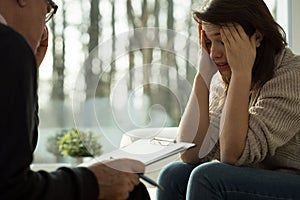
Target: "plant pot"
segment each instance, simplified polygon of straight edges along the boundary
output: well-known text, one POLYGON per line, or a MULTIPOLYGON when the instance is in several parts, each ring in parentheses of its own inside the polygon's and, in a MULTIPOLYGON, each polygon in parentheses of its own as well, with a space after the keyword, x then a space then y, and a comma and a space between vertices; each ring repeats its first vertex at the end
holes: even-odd
POLYGON ((66 158, 66 157, 58 155, 56 157, 56 162, 59 163, 67 163, 68 161, 66 158))

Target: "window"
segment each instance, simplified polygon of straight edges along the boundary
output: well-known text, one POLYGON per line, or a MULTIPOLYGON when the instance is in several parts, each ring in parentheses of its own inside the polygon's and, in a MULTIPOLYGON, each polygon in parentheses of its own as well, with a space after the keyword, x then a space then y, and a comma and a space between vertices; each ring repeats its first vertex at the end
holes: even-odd
POLYGON ((299 15, 300 1, 296 0, 265 0, 265 1, 272 13, 277 22, 282 26, 286 33, 288 45, 294 52, 299 53, 300 53, 300 38, 298 37, 300 30, 299 21, 297 20, 300 16, 299 15))
MULTIPOLYGON (((197 40, 196 26, 192 20, 190 12, 195 5, 195 1, 189 0, 130 0, 125 1, 95 0, 86 1, 76 0, 70 1, 57 1, 60 8, 52 21, 49 25, 51 38, 48 52, 39 72, 40 133, 38 149, 35 158, 38 162, 46 162, 50 160, 46 153, 45 145, 48 136, 52 135, 61 129, 73 127, 78 125, 74 120, 73 109, 78 109, 73 100, 74 89, 82 91, 82 95, 76 96, 76 100, 84 100, 86 108, 80 117, 83 124, 89 127, 96 127, 95 131, 105 134, 102 138, 104 152, 116 147, 123 133, 134 128, 146 126, 177 126, 185 103, 187 102, 193 79, 196 71, 194 66, 191 66, 192 55, 197 49, 188 50, 183 47, 188 44, 184 41, 172 48, 183 52, 183 57, 177 57, 172 53, 155 49, 151 52, 138 50, 121 54, 117 57, 112 56, 109 65, 105 65, 97 58, 89 60, 91 68, 80 73, 82 77, 78 77, 79 70, 83 69, 90 50, 106 41, 113 35, 119 35, 135 27, 156 26, 173 30, 180 33, 185 37, 197 40), (87 82, 94 79, 102 83, 98 87, 95 102, 91 95, 97 91, 87 87, 87 82), (172 64, 165 64, 174 66, 167 69, 160 66, 150 70, 146 63, 164 63, 171 60, 172 64), (178 82, 184 80, 184 88, 179 88, 184 94, 178 95, 182 97, 179 102, 176 96, 178 82), (148 69, 148 74, 133 69, 132 67, 148 69), (116 95, 114 101, 111 100, 111 90, 116 95), (89 80, 84 77, 90 73, 94 75, 89 80), (123 98, 128 98, 128 105, 124 106, 123 98), (90 119, 96 115, 100 115, 98 119, 90 119), (146 84, 144 83, 164 83, 162 84, 146 84), (183 59, 184 55, 189 59, 183 59), (126 81, 122 85, 120 81, 126 81), (118 83, 121 87, 115 87, 118 83), (114 110, 110 108, 114 105, 114 110)), ((300 32, 295 20, 296 8, 300 8, 300 0, 265 0, 274 17, 286 32, 289 45, 300 52, 299 38, 293 33, 300 32)), ((116 43, 111 42, 104 52, 113 54, 116 43)), ((166 42, 167 34, 162 34, 160 40, 166 42)), ((117 43, 126 42, 128 38, 122 38, 117 43)), ((179 34, 173 40, 180 39, 179 34)))

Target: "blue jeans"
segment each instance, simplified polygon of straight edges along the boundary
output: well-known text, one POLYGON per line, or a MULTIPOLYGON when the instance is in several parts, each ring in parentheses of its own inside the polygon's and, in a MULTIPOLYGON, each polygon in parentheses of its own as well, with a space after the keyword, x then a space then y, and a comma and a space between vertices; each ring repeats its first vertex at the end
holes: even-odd
POLYGON ((166 189, 164 190, 157 190, 157 200, 178 200, 182 199, 195 200, 215 200, 213 199, 246 200, 251 199, 256 200, 269 199, 273 200, 300 199, 300 175, 291 174, 283 172, 278 172, 267 170, 245 167, 239 167, 223 163, 215 162, 206 163, 196 166, 191 165, 180 162, 176 162, 168 165, 161 171, 158 182, 166 189))

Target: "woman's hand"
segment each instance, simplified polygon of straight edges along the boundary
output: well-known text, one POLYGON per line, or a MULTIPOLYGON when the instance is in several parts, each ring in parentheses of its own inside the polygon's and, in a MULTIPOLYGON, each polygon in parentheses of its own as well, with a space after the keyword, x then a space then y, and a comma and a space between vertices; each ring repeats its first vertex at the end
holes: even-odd
POLYGON ((207 49, 206 42, 206 37, 205 32, 202 28, 202 24, 199 23, 198 26, 198 35, 199 45, 201 49, 205 49, 208 53, 210 51, 207 49))
POLYGON ((256 34, 253 34, 250 38, 245 32, 241 25, 235 24, 231 24, 224 26, 222 26, 220 31, 222 40, 225 46, 227 61, 230 67, 233 74, 246 74, 251 76, 254 63, 256 56, 256 34))
POLYGON ((252 76, 252 70, 256 56, 256 33, 249 37, 240 25, 229 25, 221 27, 220 32, 225 48, 228 63, 231 69, 232 73, 225 103, 222 113, 220 128, 220 152, 221 162, 225 162, 231 164, 235 164, 242 154, 245 147, 248 130, 249 118, 248 120, 249 114, 248 107, 252 76))
POLYGON ((202 24, 199 23, 198 26, 198 32, 199 44, 201 49, 200 56, 199 68, 198 75, 201 75, 202 79, 203 79, 208 89, 210 88, 211 79, 216 72, 217 70, 217 68, 215 64, 211 59, 209 55, 209 51, 210 52, 206 45, 206 36, 205 32, 202 28, 202 24))

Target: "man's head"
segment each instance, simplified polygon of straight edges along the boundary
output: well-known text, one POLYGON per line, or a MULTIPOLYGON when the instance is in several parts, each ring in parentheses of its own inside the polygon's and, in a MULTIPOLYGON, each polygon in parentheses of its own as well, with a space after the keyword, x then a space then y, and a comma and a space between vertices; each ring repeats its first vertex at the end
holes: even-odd
POLYGON ((0 12, 6 20, 9 26, 18 32, 26 38, 35 54, 39 45, 45 29, 44 28, 46 21, 46 16, 51 12, 57 9, 56 5, 50 0, 2 0, 0 3, 0 12))

